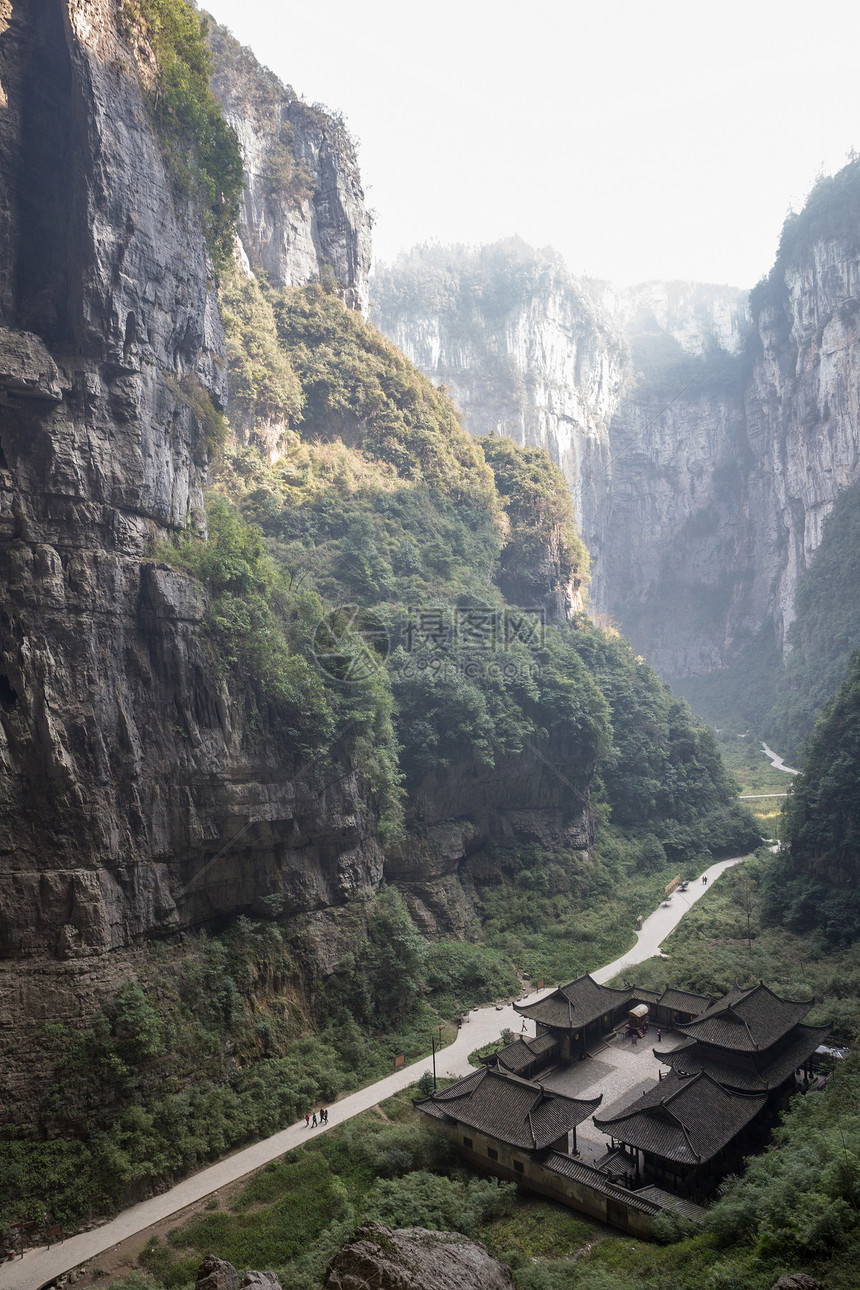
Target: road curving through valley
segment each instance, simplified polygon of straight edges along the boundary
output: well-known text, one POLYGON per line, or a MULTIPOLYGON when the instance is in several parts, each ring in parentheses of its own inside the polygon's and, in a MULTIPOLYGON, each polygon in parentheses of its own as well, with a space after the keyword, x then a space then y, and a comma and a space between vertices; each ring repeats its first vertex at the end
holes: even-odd
MULTIPOLYGON (((133 1206, 94 1229, 77 1234, 60 1244, 27 1250, 23 1258, 0 1264, 0 1290, 40 1290, 58 1277, 90 1261, 157 1222, 180 1214, 184 1209, 303 1144, 311 1134, 323 1132, 375 1106, 420 1078, 431 1063, 429 1056, 341 1099, 330 1107, 330 1124, 311 1130, 301 1121, 200 1171, 166 1191, 133 1206)), ((686 891, 677 890, 644 921, 632 949, 591 974, 599 984, 657 954, 664 939, 725 870, 743 861, 741 856, 715 863, 690 883, 686 891)), ((473 1069, 467 1060, 470 1052, 496 1039, 505 1026, 518 1033, 522 1022, 511 1003, 474 1010, 469 1014, 453 1043, 437 1054, 437 1073, 448 1076, 461 1076, 473 1069)), ((555 982, 542 991, 523 996, 535 1000, 555 989, 555 982)))

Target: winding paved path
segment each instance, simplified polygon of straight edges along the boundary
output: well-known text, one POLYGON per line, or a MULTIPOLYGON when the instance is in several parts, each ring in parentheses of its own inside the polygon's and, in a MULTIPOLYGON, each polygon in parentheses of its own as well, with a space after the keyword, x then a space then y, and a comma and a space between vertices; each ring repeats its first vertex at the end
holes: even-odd
POLYGON ((801 774, 799 770, 786 765, 781 757, 770 749, 766 743, 762 743, 762 749, 764 753, 774 767, 792 775, 796 775, 801 774))
MULTIPOLYGON (((302 1122, 229 1156, 191 1176, 167 1191, 133 1206, 97 1228, 71 1237, 61 1244, 27 1250, 23 1258, 0 1265, 0 1290, 38 1290, 65 1272, 100 1255, 123 1240, 172 1215, 301 1145, 311 1133, 326 1132, 326 1127, 308 1130, 302 1122)), ((591 973, 595 980, 603 984, 621 971, 656 955, 663 940, 695 902, 708 891, 713 880, 743 859, 739 857, 714 863, 683 892, 677 891, 645 920, 633 948, 613 962, 591 973)), ((468 1053, 498 1038, 504 1026, 518 1032, 521 1022, 510 1003, 500 1007, 488 1007, 472 1011, 453 1043, 437 1055, 437 1070, 440 1075, 460 1076, 469 1073, 468 1053)), ((331 1106, 328 1129, 365 1111, 417 1080, 431 1064, 427 1056, 368 1087, 351 1094, 331 1106)), ((552 985, 535 997, 551 992, 552 985)))

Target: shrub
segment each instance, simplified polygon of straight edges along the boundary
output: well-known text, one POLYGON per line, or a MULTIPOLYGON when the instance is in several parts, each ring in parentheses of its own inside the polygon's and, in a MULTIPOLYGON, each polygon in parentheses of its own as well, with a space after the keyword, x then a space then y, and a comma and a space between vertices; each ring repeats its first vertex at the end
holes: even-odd
POLYGON ((454 1179, 419 1171, 391 1181, 380 1179, 373 1185, 365 1203, 365 1217, 395 1228, 416 1226, 439 1230, 455 1230, 473 1236, 481 1224, 509 1212, 516 1195, 516 1184, 498 1182, 492 1179, 454 1179))

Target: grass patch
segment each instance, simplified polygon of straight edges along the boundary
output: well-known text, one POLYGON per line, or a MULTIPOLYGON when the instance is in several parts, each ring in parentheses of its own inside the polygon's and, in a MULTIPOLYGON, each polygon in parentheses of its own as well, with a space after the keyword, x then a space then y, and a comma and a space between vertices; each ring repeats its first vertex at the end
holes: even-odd
MULTIPOLYGON (((758 736, 752 733, 743 735, 722 730, 717 736, 721 755, 726 768, 737 783, 740 794, 755 794, 784 793, 788 791, 796 777, 774 767, 763 751, 758 736)), ((784 798, 764 798, 743 802, 759 823, 764 837, 781 838, 781 811, 784 798)))
POLYGON ((498 1259, 513 1265, 525 1259, 552 1259, 568 1258, 595 1238, 596 1228, 561 1205, 522 1195, 513 1213, 494 1220, 482 1229, 481 1237, 498 1259))

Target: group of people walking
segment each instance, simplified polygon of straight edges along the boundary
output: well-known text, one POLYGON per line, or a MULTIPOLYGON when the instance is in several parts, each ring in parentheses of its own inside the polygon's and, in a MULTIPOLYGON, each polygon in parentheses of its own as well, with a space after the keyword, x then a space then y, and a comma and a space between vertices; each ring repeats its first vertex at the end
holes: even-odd
POLYGON ((327 1108, 321 1108, 317 1116, 317 1111, 306 1113, 305 1117, 306 1127, 315 1127, 328 1124, 328 1112, 327 1108))

